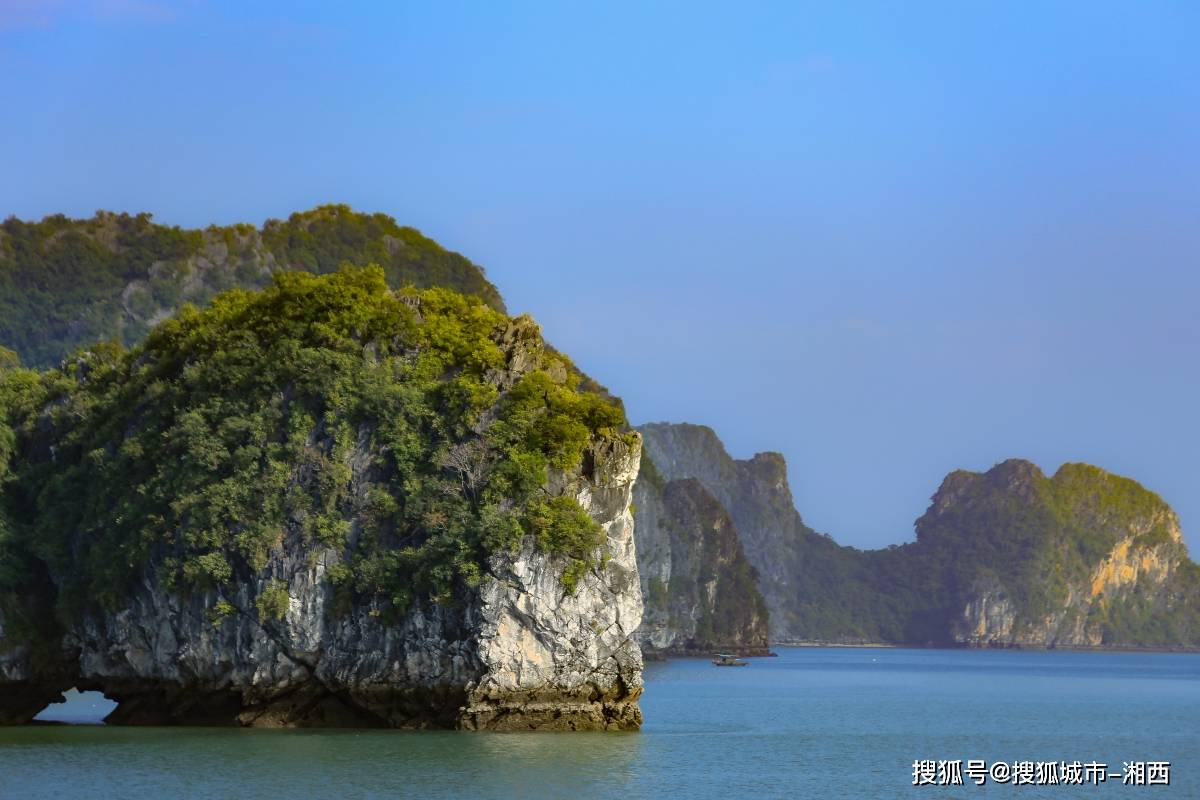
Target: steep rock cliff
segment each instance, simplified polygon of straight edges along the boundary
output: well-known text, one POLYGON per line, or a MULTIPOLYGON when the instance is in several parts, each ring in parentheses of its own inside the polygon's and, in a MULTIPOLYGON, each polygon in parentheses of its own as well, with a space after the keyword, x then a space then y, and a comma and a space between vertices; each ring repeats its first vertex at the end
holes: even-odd
POLYGON ((378 270, 323 277, 284 277, 263 295, 236 293, 154 331, 145 345, 127 354, 96 352, 66 369, 40 375, 18 422, 16 466, 3 494, 18 535, 0 538, 0 723, 23 722, 70 686, 98 690, 119 702, 109 721, 128 724, 359 725, 485 729, 628 729, 640 725, 641 657, 634 635, 642 614, 630 504, 642 449, 638 435, 620 432, 620 410, 596 396, 574 391, 571 364, 545 347, 531 319, 511 319, 451 292, 389 293, 378 270))
POLYGON ((641 472, 634 491, 637 549, 644 604, 643 622, 638 634, 644 651, 658 655, 698 655, 724 650, 749 655, 765 655, 768 651, 768 611, 756 584, 756 574, 745 558, 740 538, 729 514, 704 486, 693 478, 664 482, 647 456, 643 455, 641 472))
POLYGON ((877 602, 877 594, 863 589, 864 567, 852 548, 844 548, 805 525, 791 495, 784 458, 777 453, 761 453, 748 460, 733 460, 711 428, 690 424, 654 423, 637 427, 644 439, 646 452, 664 481, 695 479, 728 511, 742 543, 746 558, 758 574, 758 584, 769 611, 771 641, 783 642, 801 640, 857 641, 879 637, 861 622, 870 616, 863 607, 877 602))

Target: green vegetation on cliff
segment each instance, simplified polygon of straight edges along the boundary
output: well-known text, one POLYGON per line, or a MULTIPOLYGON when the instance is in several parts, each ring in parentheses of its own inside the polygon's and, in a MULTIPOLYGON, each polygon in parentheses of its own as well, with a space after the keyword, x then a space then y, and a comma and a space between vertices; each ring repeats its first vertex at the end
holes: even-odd
MULTIPOLYGON (((62 576, 59 606, 69 610, 94 602, 116 605, 145 564, 155 563, 179 591, 237 583, 263 567, 269 551, 295 536, 313 553, 331 550, 341 557, 328 574, 341 592, 375 596, 401 610, 414 598, 450 599, 458 587, 478 584, 490 553, 515 548, 524 537, 567 560, 568 586, 595 562, 604 533, 572 498, 546 494, 552 470, 577 470, 592 436, 617 436, 625 421, 620 408, 598 395, 576 389, 580 379, 568 360, 546 348, 532 319, 508 317, 478 299, 441 288, 389 290, 382 267, 326 274, 279 273, 264 291, 230 290, 202 311, 191 307, 153 329, 144 342, 128 352, 115 343, 84 350, 58 370, 5 370, 0 456, 16 450, 4 497, 11 506, 17 555, 36 558, 62 576)), ((14 588, 15 577, 2 571, 16 562, 7 555, 0 564, 0 590, 14 588)), ((265 615, 285 610, 267 593, 265 615)))
POLYGON ((505 310, 499 294, 477 265, 385 215, 356 213, 344 205, 327 205, 266 223, 261 230, 246 224, 191 230, 154 224, 149 214, 130 215, 101 212, 89 219, 75 220, 58 214, 33 223, 11 218, 0 224, 0 344, 17 351, 28 366, 52 366, 77 347, 114 339, 129 347, 142 339, 151 327, 187 302, 203 305, 219 292, 235 287, 259 288, 267 285, 275 272, 298 269, 316 274, 334 273, 343 264, 380 264, 391 288, 445 286, 483 299, 492 309, 505 310))
POLYGON ((0 348, 0 618, 3 622, 0 640, 22 641, 32 645, 32 664, 50 663, 54 657, 47 646, 57 630, 53 612, 53 590, 44 565, 31 555, 26 544, 20 538, 12 491, 20 441, 11 421, 35 414, 43 396, 38 373, 20 367, 14 351, 0 348))
POLYGON ((11 409, 15 407, 17 399, 25 393, 20 391, 15 374, 18 364, 16 354, 12 351, 0 347, 0 585, 11 585, 14 581, 13 570, 15 566, 13 557, 10 551, 12 531, 6 493, 4 488, 10 479, 9 464, 16 446, 16 436, 8 422, 11 409))

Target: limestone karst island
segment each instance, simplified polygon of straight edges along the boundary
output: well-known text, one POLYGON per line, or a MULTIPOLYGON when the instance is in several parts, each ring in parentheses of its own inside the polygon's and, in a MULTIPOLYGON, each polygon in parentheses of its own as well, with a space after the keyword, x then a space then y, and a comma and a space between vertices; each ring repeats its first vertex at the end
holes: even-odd
POLYGON ((916 523, 916 541, 880 550, 846 548, 801 520, 780 454, 733 459, 711 428, 689 424, 629 425, 621 401, 546 341, 533 318, 507 315, 499 292, 474 263, 384 215, 324 206, 267 223, 191 230, 155 224, 148 214, 4 221, 0 231, 0 723, 25 724, 72 689, 98 692, 116 704, 106 722, 128 725, 453 728, 476 730, 631 730, 641 726, 644 659, 723 652, 767 656, 773 644, 900 644, 938 647, 1188 649, 1200 647, 1200 568, 1188 558, 1176 513, 1151 490, 1099 467, 1069 462, 1049 476, 1029 461, 1005 460, 986 472, 949 473, 916 523))
POLYGON ((0 0, 0 800, 839 800, 1200 798, 1200 54, 1200 2, 555 1, 0 0))

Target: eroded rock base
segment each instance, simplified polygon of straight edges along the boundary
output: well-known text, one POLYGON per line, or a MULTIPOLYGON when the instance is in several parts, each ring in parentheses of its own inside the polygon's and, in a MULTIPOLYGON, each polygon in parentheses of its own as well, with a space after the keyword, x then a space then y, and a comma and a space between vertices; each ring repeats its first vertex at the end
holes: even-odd
MULTIPOLYGON (((268 698, 247 698, 237 691, 140 683, 111 686, 80 685, 83 691, 100 691, 119 704, 104 721, 111 725, 142 726, 194 726, 280 728, 334 727, 341 728, 453 729, 485 731, 626 731, 639 729, 643 719, 636 700, 642 691, 624 688, 605 697, 594 690, 568 694, 514 694, 507 696, 470 696, 460 688, 448 687, 402 691, 391 687, 374 687, 343 693, 308 687, 268 698)), ((0 685, 0 725, 17 725, 29 722, 49 704, 65 701, 62 688, 22 683, 0 685)))
POLYGON ((473 696, 471 705, 462 710, 456 727, 466 730, 516 731, 590 731, 595 730, 626 731, 639 729, 642 723, 642 714, 637 702, 642 688, 630 688, 622 685, 605 695, 594 688, 572 693, 511 694, 506 696, 473 696))
POLYGON ((66 701, 63 692, 70 686, 63 687, 53 684, 45 684, 26 682, 16 682, 0 685, 0 725, 17 725, 29 722, 48 705, 66 701))

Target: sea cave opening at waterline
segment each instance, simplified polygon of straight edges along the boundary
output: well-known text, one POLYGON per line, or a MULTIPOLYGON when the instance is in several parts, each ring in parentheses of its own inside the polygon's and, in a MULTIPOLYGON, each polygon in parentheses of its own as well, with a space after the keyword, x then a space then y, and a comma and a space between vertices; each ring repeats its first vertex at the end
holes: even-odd
POLYGON ((73 688, 64 693, 65 701, 48 704, 33 720, 39 722, 85 725, 102 724, 107 716, 116 708, 117 704, 98 691, 83 691, 73 688))

